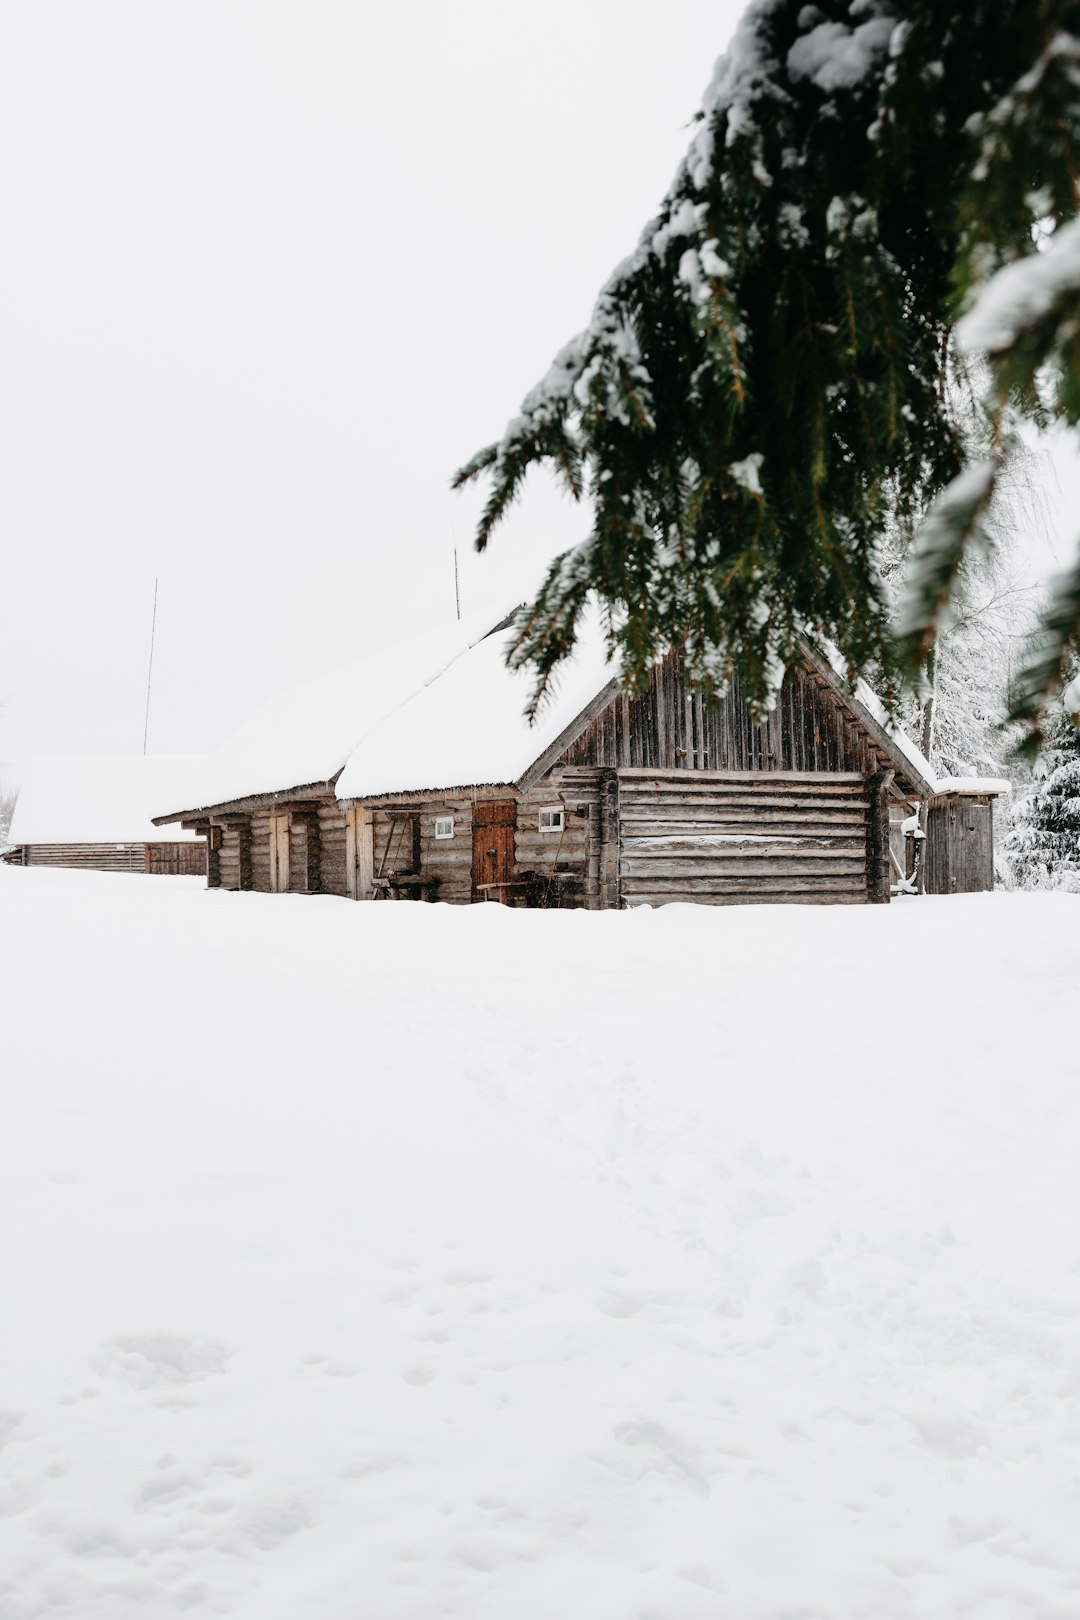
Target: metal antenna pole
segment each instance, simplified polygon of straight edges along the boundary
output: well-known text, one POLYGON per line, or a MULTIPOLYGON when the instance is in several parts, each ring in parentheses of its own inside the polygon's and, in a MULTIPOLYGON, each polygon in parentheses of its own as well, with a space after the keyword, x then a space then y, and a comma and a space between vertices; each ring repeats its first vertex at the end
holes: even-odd
POLYGON ((156 625, 156 616, 158 593, 158 578, 155 576, 151 635, 147 681, 143 747, 143 755, 146 756, 147 748, 152 674, 156 625))

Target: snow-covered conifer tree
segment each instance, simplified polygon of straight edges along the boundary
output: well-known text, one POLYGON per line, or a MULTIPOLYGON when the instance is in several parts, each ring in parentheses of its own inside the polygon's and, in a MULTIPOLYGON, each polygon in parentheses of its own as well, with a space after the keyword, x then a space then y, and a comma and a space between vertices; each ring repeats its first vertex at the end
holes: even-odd
MULTIPOLYGON (((1013 825, 1005 841, 1005 855, 1013 878, 1022 888, 1049 885, 1080 891, 1080 734, 1064 702, 1053 705, 1048 717, 1046 745, 1038 765, 1036 785, 1014 808, 1013 825)), ((1080 683, 1080 660, 1075 660, 1071 670, 1074 680, 1080 683)))
MULTIPOLYGON (((602 291, 589 327, 565 347, 501 437, 458 473, 459 484, 486 474, 491 487, 476 539, 484 547, 535 465, 544 464, 593 511, 589 534, 555 562, 520 628, 511 661, 537 669, 537 699, 572 644, 587 596, 595 592, 608 609, 610 640, 635 685, 667 647, 678 647, 691 676, 718 690, 737 665, 757 705, 766 705, 804 630, 836 642, 853 671, 875 670, 894 692, 899 664, 878 550, 886 514, 910 528, 939 496, 923 525, 903 627, 908 658, 924 661, 965 553, 978 538, 1020 416, 1080 418, 1080 224, 1074 226, 1080 158, 1080 0, 753 0, 707 90, 694 141, 657 216, 602 291), (958 421, 950 379, 966 376, 972 355, 989 356, 989 388, 976 397, 976 421, 958 421), (956 317, 974 301, 960 345, 953 341, 956 317)), ((1039 659, 1020 685, 1020 710, 1034 722, 1080 626, 1080 566, 1051 602, 1039 659)))

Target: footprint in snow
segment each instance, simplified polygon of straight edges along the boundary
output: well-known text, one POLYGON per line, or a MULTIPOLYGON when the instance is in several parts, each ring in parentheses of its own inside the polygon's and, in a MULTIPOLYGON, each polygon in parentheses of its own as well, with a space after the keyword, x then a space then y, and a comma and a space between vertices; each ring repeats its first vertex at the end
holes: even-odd
POLYGON ((108 1344, 98 1364, 102 1373, 141 1389, 187 1386, 226 1371, 229 1354, 219 1341, 159 1333, 116 1337, 108 1344))

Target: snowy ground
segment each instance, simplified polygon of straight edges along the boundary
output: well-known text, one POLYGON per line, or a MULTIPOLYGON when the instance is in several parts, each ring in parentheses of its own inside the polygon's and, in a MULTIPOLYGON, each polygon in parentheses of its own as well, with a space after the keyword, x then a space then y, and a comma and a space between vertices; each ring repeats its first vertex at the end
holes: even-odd
POLYGON ((1080 898, 1044 895, 909 901, 886 908, 704 908, 589 916, 204 893, 200 881, 0 869, 2 1129, 0 1133, 0 1613, 4 1620, 154 1620, 180 1614, 261 1620, 1075 1620, 1080 1611, 1080 1048, 1078 1029, 1080 898))

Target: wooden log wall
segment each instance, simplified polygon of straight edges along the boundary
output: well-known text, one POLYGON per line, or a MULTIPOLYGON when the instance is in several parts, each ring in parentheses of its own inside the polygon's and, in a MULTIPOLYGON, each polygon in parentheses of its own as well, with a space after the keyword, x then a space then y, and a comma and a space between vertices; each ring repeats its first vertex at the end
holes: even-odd
MULTIPOLYGON (((419 874, 436 882, 435 900, 464 905, 471 902, 472 816, 473 795, 458 792, 447 794, 415 794, 390 803, 372 805, 373 872, 376 879, 395 873, 419 874), (454 817, 454 833, 451 839, 435 839, 435 819, 446 816, 454 817)), ((322 812, 324 846, 333 851, 335 873, 340 870, 340 886, 328 892, 347 894, 345 813, 338 806, 340 825, 328 829, 329 814, 322 812), (333 842, 327 846, 327 830, 333 833, 333 842), (337 851, 340 846, 340 867, 337 851)), ((476 796, 499 797, 497 790, 476 796)))
POLYGON ((985 892, 993 889, 993 798, 989 796, 971 796, 949 795, 930 801, 927 815, 922 877, 924 893, 945 894, 985 892))
POLYGON ((637 697, 616 697, 563 756, 568 764, 596 766, 696 770, 874 772, 885 762, 853 715, 848 713, 839 697, 808 664, 788 671, 771 715, 760 725, 752 724, 739 678, 733 678, 724 702, 713 706, 686 684, 674 653, 658 666, 647 691, 637 697))
POLYGON ((344 815, 331 794, 323 800, 283 800, 254 809, 250 815, 222 815, 216 830, 223 840, 208 874, 210 886, 237 888, 235 868, 238 848, 233 839, 222 836, 231 829, 245 828, 250 880, 242 886, 261 892, 271 892, 271 822, 274 815, 289 815, 289 892, 306 893, 325 892, 344 893, 344 854, 334 848, 334 832, 339 830, 343 841, 344 815), (330 846, 323 853, 324 816, 330 846), (340 852, 340 873, 335 870, 334 858, 340 852), (217 883, 214 879, 213 866, 217 866, 217 883))
MULTIPOLYGON (((436 881, 434 899, 452 904, 472 903, 473 806, 477 801, 515 800, 517 807, 515 835, 515 876, 536 878, 535 888, 545 904, 572 907, 595 906, 598 892, 598 871, 592 810, 597 801, 598 771, 558 767, 554 774, 522 793, 507 785, 486 785, 471 792, 411 795, 394 803, 372 804, 375 877, 395 872, 413 872, 436 881), (540 830, 540 809, 560 806, 565 813, 562 830, 540 830), (435 838, 435 819, 448 816, 454 819, 453 837, 435 838)), ((345 822, 339 811, 341 844, 339 893, 345 893, 345 822)), ((324 850, 329 847, 327 832, 339 835, 338 826, 328 827, 329 812, 321 813, 324 850)))
POLYGON ((207 854, 205 841, 200 840, 171 843, 150 843, 145 846, 145 870, 149 873, 165 875, 203 876, 207 871, 207 854))
MULTIPOLYGON (((856 773, 702 773, 689 779, 684 772, 619 771, 620 881, 622 903, 629 906, 679 901, 714 904, 787 903, 866 903, 870 897, 871 796, 867 779, 856 773)), ((875 849, 880 871, 880 848, 875 849)))
POLYGON ((146 870, 146 845, 142 843, 125 843, 47 844, 27 844, 25 865, 107 871, 141 872, 146 870))
POLYGON ((226 889, 247 890, 253 888, 253 846, 251 822, 249 818, 234 817, 221 825, 221 839, 218 854, 219 886, 226 889))
POLYGON ((472 797, 460 794, 417 796, 398 806, 374 809, 373 816, 374 873, 378 876, 394 871, 417 873, 436 882, 434 900, 454 904, 469 904, 472 898, 472 797), (435 818, 447 816, 454 818, 454 833, 451 839, 435 839, 435 818))
POLYGON ((544 904, 561 908, 595 908, 598 901, 599 872, 598 853, 592 846, 596 836, 592 820, 597 807, 599 773, 592 770, 565 770, 548 777, 519 795, 515 844, 515 865, 519 874, 530 874, 537 879, 537 890, 544 904), (565 823, 560 831, 539 830, 540 809, 547 807, 562 807, 565 823))
MULTIPOLYGON (((418 812, 417 871, 439 880, 434 899, 453 904, 469 904, 472 898, 472 798, 464 796, 426 800, 418 812), (449 815, 454 816, 454 837, 440 841, 435 838, 435 818, 449 815)), ((385 833, 380 831, 377 815, 374 832, 375 866, 377 871, 385 833)))
POLYGON ((319 816, 314 807, 291 813, 289 832, 289 892, 303 894, 320 892, 319 816))
POLYGON ((125 844, 38 844, 25 846, 25 860, 20 864, 90 870, 143 872, 159 875, 203 876, 207 870, 207 850, 204 841, 155 842, 149 843, 125 844))
POLYGON ((329 798, 320 802, 318 809, 319 871, 319 890, 323 893, 347 897, 348 893, 346 866, 346 831, 345 812, 335 799, 329 798))
POLYGON ((267 811, 260 811, 251 816, 251 840, 252 888, 259 892, 271 893, 271 867, 270 834, 271 814, 267 811))

